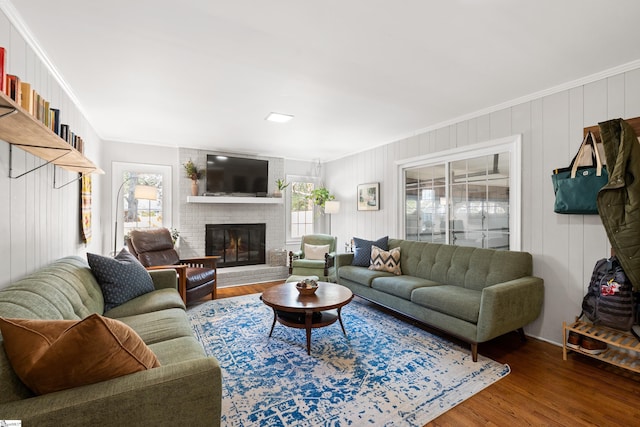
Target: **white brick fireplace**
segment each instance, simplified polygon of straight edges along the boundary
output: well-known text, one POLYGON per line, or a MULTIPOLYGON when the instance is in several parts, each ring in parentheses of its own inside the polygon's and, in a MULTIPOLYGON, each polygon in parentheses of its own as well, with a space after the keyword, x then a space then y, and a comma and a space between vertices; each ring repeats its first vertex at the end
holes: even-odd
MULTIPOLYGON (((275 250, 285 248, 285 207, 281 199, 264 200, 264 198, 256 198, 255 202, 248 198, 224 198, 225 203, 216 203, 223 199, 212 197, 191 197, 191 180, 186 177, 182 165, 190 158, 200 170, 206 168, 206 156, 213 153, 206 150, 179 149, 180 170, 178 204, 179 208, 179 223, 175 226, 180 232, 180 241, 178 249, 182 257, 201 256, 205 254, 205 236, 206 224, 266 223, 265 242, 266 264, 257 266, 237 267, 228 267, 219 269, 219 287, 230 286, 238 284, 278 280, 287 278, 287 268, 283 266, 269 266, 269 254, 275 250)), ((275 179, 284 177, 284 160, 279 158, 253 157, 269 160, 269 193, 272 194, 275 188, 275 179)), ((203 178, 200 183, 199 195, 204 192, 205 185, 203 178)), ((215 152, 214 154, 232 154, 215 152)))

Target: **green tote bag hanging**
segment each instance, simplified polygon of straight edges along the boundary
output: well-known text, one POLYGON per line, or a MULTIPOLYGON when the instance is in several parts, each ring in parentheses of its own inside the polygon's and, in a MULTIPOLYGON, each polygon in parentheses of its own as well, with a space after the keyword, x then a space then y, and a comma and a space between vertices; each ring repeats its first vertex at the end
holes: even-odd
POLYGON ((554 212, 561 214, 598 214, 596 201, 598 192, 608 181, 608 173, 606 167, 602 163, 593 134, 589 131, 580 147, 579 151, 573 159, 569 167, 554 170, 552 177, 555 196, 554 212), (584 154, 587 147, 591 148, 591 158, 592 164, 588 166, 578 166, 584 154))

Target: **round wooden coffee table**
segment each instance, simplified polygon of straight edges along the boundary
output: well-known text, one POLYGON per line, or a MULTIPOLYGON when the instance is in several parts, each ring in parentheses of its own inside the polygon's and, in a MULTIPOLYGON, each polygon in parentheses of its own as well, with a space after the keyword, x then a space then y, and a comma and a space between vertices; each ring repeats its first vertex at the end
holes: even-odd
POLYGON ((318 282, 318 288, 314 295, 302 296, 296 288, 296 283, 286 283, 266 289, 262 295, 262 301, 274 310, 274 318, 269 337, 271 336, 277 321, 286 326, 306 330, 307 353, 310 355, 311 329, 329 326, 338 320, 346 337, 346 332, 341 317, 341 308, 350 302, 353 298, 353 293, 347 288, 337 284, 325 282, 318 282))

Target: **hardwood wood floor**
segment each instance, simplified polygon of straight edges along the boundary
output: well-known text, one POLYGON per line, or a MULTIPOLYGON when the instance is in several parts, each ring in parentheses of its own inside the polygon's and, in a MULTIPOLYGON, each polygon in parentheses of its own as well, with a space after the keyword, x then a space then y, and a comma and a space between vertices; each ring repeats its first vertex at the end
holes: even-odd
MULTIPOLYGON (((640 374, 633 373, 576 353, 570 353, 567 361, 562 361, 562 348, 530 337, 526 342, 521 342, 517 333, 511 333, 479 345, 479 353, 511 367, 511 373, 501 380, 450 410, 429 424, 429 426, 520 426, 525 425, 544 426, 640 426, 640 374)), ((218 289, 218 298, 222 298, 262 292, 266 288, 281 282, 267 283, 218 289)))

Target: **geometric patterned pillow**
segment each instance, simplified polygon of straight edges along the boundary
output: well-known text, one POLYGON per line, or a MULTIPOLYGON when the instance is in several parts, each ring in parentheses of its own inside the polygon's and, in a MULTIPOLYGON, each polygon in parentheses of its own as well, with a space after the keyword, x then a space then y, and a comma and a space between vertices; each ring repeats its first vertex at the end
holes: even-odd
POLYGON ((87 253, 88 262, 92 272, 96 278, 103 294, 105 307, 103 308, 105 312, 126 302, 139 296, 155 290, 153 282, 149 273, 141 263, 130 253, 124 249, 114 258, 107 257, 90 253, 87 253))
POLYGON ((371 257, 369 270, 386 271, 400 276, 402 273, 400 265, 400 247, 394 248, 388 251, 385 251, 376 246, 372 246, 371 253, 371 257))
POLYGON ((374 245, 384 250, 388 250, 388 236, 385 236, 375 241, 371 241, 354 237, 353 239, 355 246, 354 254, 351 266, 360 266, 367 267, 370 265, 371 253, 371 249, 373 245, 374 245))

